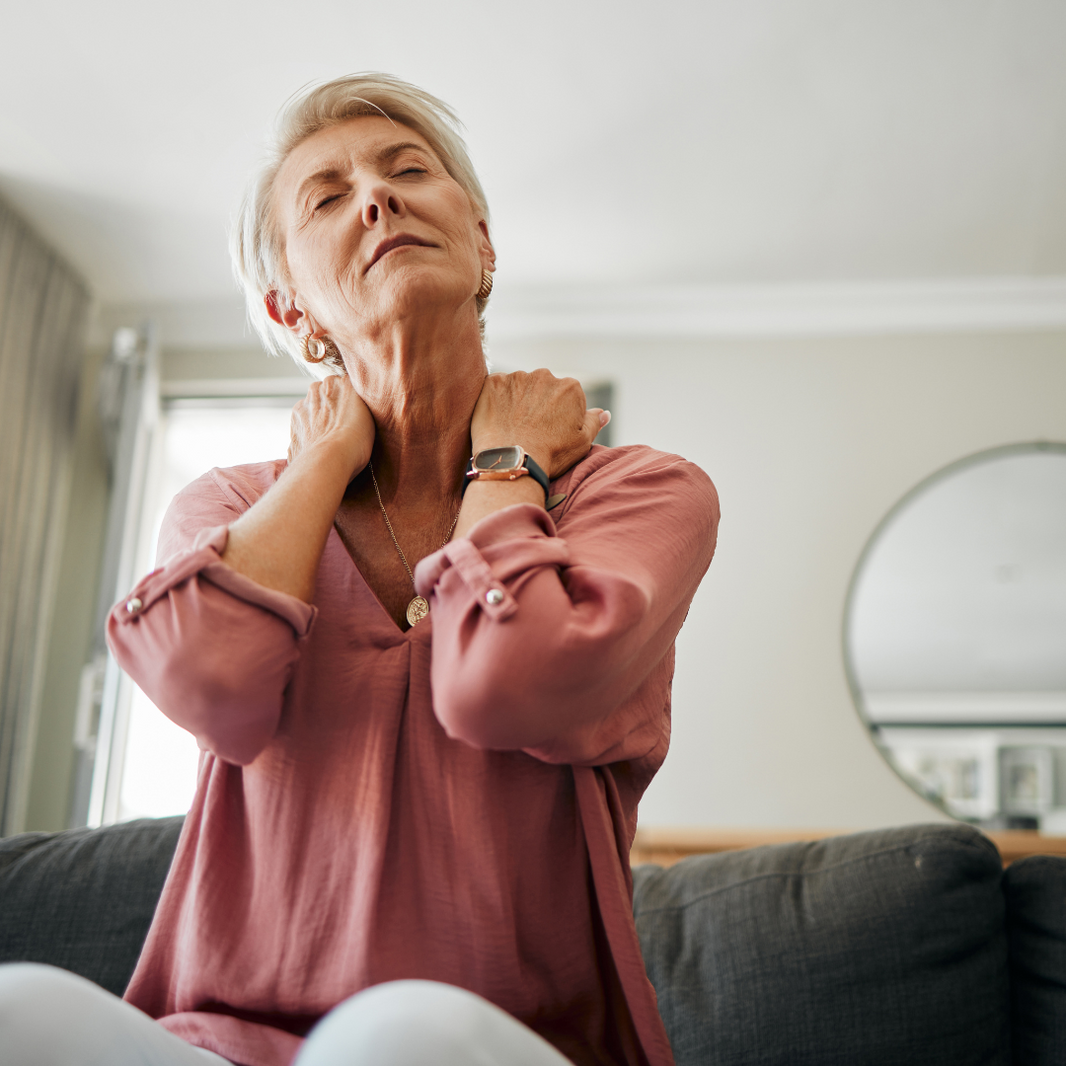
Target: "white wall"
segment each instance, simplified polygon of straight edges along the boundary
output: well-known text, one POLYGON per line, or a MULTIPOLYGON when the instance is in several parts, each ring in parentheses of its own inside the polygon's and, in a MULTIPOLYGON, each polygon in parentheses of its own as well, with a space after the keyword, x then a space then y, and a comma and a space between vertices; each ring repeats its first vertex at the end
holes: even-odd
MULTIPOLYGON (((641 806, 642 824, 860 828, 943 818, 899 781, 874 749, 852 706, 842 666, 841 629, 845 595, 854 565, 871 531, 899 497, 934 470, 967 454, 1002 443, 1040 439, 1066 441, 1066 332, 736 341, 589 340, 491 343, 491 355, 498 370, 539 366, 616 381, 615 442, 643 442, 687 456, 709 471, 720 492, 723 515, 718 552, 679 640, 672 752, 641 806)), ((165 377, 184 378, 293 374, 289 366, 250 350, 166 352, 165 377)))
POLYGON ((490 346, 498 370, 546 365, 554 370, 615 379, 615 443, 641 442, 682 454, 707 469, 719 489, 723 515, 716 557, 679 639, 672 752, 641 806, 642 824, 862 828, 943 818, 904 786, 878 755, 853 709, 842 666, 841 625, 847 585, 867 537, 897 498, 933 471, 969 453, 1003 443, 1039 439, 1066 440, 1066 332, 784 340, 500 342, 490 346))

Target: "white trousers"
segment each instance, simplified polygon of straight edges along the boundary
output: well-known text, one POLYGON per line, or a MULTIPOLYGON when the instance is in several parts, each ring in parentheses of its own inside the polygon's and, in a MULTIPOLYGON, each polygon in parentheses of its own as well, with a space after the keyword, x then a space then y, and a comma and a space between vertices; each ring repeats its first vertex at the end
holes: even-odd
MULTIPOLYGON (((314 1027, 293 1066, 572 1066, 554 1047, 502 1010, 471 992, 436 982, 409 980, 377 985, 342 1002, 314 1027)), ((0 964, 0 1061, 9 1066, 230 1066, 224 1058, 184 1042, 137 1009, 85 979, 53 967, 28 963, 0 964)))

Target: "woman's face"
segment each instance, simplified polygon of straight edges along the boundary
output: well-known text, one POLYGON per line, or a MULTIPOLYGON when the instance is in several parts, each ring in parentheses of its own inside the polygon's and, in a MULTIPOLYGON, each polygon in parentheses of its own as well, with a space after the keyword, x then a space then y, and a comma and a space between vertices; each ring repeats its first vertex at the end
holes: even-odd
POLYGON ((461 309, 466 303, 476 317, 474 298, 483 270, 495 260, 486 225, 465 193, 418 132, 382 117, 359 117, 318 132, 301 142, 283 162, 275 188, 275 202, 291 284, 289 300, 277 300, 287 326, 306 329, 306 323, 280 304, 289 304, 313 317, 316 326, 334 338, 342 347, 405 319, 461 309))

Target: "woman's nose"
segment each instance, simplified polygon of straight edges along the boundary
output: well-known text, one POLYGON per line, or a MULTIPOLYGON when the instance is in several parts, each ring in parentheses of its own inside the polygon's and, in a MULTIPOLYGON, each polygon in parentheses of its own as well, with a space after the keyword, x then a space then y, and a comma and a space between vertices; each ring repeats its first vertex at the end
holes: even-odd
POLYGON ((405 207, 402 200, 390 186, 384 183, 376 183, 367 193, 363 208, 363 216, 364 224, 368 227, 373 227, 387 216, 402 217, 405 212, 405 207))

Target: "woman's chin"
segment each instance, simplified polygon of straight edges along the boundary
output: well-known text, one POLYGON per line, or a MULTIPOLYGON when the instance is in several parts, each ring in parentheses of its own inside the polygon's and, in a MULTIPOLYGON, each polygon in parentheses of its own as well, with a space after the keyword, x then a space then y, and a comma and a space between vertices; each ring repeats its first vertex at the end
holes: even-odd
POLYGON ((434 276, 427 271, 406 271, 394 279, 383 289, 379 315, 374 316, 383 322, 416 322, 421 320, 427 323, 444 316, 453 321, 468 305, 475 320, 477 316, 475 298, 468 285, 457 283, 456 279, 434 276))

